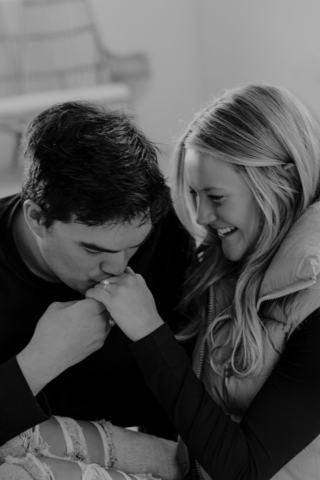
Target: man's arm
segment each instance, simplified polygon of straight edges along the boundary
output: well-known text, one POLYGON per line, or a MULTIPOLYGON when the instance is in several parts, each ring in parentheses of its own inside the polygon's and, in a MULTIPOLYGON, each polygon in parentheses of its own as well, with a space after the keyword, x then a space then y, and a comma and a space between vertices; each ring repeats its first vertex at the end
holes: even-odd
POLYGON ((76 302, 56 303, 50 305, 38 322, 33 336, 27 346, 14 358, 0 366, 0 382, 1 386, 0 403, 0 444, 41 422, 48 418, 34 397, 41 391, 43 387, 69 367, 78 363, 95 351, 101 348, 110 329, 105 317, 105 308, 97 302, 87 299, 76 302))
POLYGON ((63 303, 56 302, 50 305, 37 324, 33 337, 24 350, 17 355, 17 361, 33 393, 37 395, 42 388, 66 369, 82 360, 95 351, 101 348, 110 329, 104 317, 105 307, 100 303, 83 300, 63 303))
POLYGON ((9 360, 0 366, 0 383, 1 387, 0 398, 0 446, 10 439, 39 423, 48 419, 50 415, 49 409, 46 405, 45 399, 40 399, 41 394, 36 400, 17 362, 16 357, 14 357, 9 360))

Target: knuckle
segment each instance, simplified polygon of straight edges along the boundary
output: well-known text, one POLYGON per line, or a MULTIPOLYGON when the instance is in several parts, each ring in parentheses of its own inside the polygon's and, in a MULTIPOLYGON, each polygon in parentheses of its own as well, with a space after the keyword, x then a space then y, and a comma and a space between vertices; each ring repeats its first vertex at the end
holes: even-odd
POLYGON ((119 285, 117 289, 117 293, 119 297, 120 296, 124 295, 127 290, 127 285, 123 284, 124 285, 119 285))
POLYGON ((98 313, 100 310, 101 309, 98 302, 95 299, 91 298, 87 298, 86 300, 86 304, 87 310, 91 313, 98 313))
POLYGON ((85 304, 88 308, 93 307, 96 303, 94 299, 90 298, 86 298, 85 300, 85 304))
POLYGON ((51 310, 57 309, 61 307, 61 303, 63 302, 54 301, 56 302, 53 302, 53 303, 49 305, 48 310, 50 309, 51 310))

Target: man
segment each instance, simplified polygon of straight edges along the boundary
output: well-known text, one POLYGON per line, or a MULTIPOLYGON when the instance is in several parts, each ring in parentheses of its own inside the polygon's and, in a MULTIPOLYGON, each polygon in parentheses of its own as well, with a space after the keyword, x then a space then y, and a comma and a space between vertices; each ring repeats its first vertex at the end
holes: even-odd
POLYGON ((37 116, 30 124, 23 138, 21 151, 25 161, 25 174, 21 194, 0 200, 0 283, 1 287, 0 310, 0 444, 45 420, 52 414, 86 420, 107 419, 120 426, 145 425, 163 417, 163 413, 143 381, 127 346, 130 341, 117 326, 111 328, 109 315, 101 304, 91 299, 85 299, 85 292, 97 283, 111 276, 122 274, 128 264, 144 277, 154 296, 159 312, 174 330, 178 326, 178 315, 172 310, 177 304, 187 262, 187 238, 172 210, 167 186, 158 166, 156 149, 127 116, 118 112, 110 112, 86 102, 71 102, 56 105, 37 116))

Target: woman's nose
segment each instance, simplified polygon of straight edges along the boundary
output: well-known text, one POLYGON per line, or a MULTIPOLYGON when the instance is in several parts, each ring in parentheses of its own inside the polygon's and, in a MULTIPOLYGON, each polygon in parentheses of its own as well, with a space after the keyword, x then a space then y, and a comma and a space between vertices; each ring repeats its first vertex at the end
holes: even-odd
POLYGON ((218 217, 217 215, 216 208, 209 199, 204 200, 206 201, 200 201, 198 205, 196 218, 196 222, 200 225, 204 226, 211 223, 216 221, 218 217))

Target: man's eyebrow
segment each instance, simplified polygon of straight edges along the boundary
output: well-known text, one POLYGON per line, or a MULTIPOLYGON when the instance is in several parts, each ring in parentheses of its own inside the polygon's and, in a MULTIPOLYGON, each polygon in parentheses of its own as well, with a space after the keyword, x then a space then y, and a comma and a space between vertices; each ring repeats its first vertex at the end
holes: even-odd
MULTIPOLYGON (((121 250, 116 250, 108 249, 104 248, 92 243, 89 243, 81 241, 77 243, 83 247, 88 249, 106 253, 117 253, 121 250)), ((150 231, 146 237, 140 244, 130 247, 131 248, 138 248, 144 244, 149 238, 155 229, 152 227, 150 231)))

